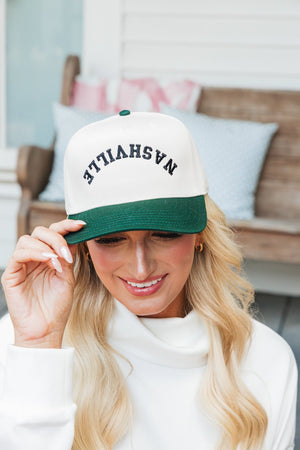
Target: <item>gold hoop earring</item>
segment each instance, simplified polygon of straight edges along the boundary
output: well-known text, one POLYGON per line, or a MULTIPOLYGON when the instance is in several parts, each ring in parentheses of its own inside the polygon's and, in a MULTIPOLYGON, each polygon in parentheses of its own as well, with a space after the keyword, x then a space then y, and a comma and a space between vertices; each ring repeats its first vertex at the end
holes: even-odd
POLYGON ((203 244, 204 243, 201 243, 195 247, 195 250, 200 253, 202 252, 204 247, 203 244))
POLYGON ((90 262, 92 261, 91 258, 89 251, 87 250, 88 251, 84 252, 84 256, 87 261, 90 262))

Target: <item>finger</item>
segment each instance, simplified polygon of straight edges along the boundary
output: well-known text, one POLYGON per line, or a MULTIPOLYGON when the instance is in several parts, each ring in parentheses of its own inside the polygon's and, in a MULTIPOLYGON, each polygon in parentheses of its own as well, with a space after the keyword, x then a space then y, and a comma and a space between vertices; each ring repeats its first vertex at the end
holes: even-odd
POLYGON ((9 260, 6 269, 3 274, 3 280, 9 279, 16 274, 25 274, 27 270, 24 263, 33 262, 37 263, 43 261, 47 261, 52 258, 58 258, 58 256, 54 254, 52 249, 48 246, 27 235, 22 235, 19 239, 13 254, 9 260), (22 252, 20 253, 20 249, 22 252))
MULTIPOLYGON (((49 228, 54 231, 55 231, 64 236, 66 234, 70 232, 74 232, 80 230, 83 226, 87 225, 85 224, 87 223, 81 220, 65 219, 65 220, 55 223, 51 224, 49 228)), ((74 258, 76 252, 77 244, 68 244, 68 249, 69 249, 72 256, 74 258)))
POLYGON ((4 279, 9 278, 9 274, 14 274, 24 267, 24 264, 31 262, 41 263, 45 263, 51 268, 61 273, 62 269, 61 265, 58 260, 58 256, 51 252, 42 252, 38 249, 31 249, 19 248, 21 249, 16 249, 13 255, 9 261, 6 269, 4 273, 4 279))
MULTIPOLYGON (((34 237, 26 235, 24 235, 18 240, 17 244, 16 249, 26 249, 28 250, 33 249, 40 250, 41 253, 55 253, 55 250, 50 246, 44 242, 34 237)), ((60 255, 55 254, 56 258, 60 255)), ((70 262, 72 261, 67 261, 70 262)))
POLYGON ((52 248, 55 253, 63 258, 66 262, 71 263, 73 262, 73 258, 71 253, 68 247, 67 243, 61 234, 57 232, 52 229, 44 227, 36 227, 32 233, 31 237, 42 242, 52 248))
POLYGON ((73 231, 77 231, 83 227, 86 223, 86 222, 79 220, 65 219, 65 220, 51 224, 49 228, 50 229, 62 235, 64 235, 68 233, 73 231))
MULTIPOLYGON (((50 255, 48 259, 51 258, 52 263, 53 267, 60 272, 61 266, 60 262, 57 260, 58 256, 58 255, 54 253, 54 249, 45 243, 40 240, 28 235, 24 235, 19 238, 19 239, 16 246, 16 250, 20 250, 20 249, 28 251, 35 250, 39 251, 42 254, 46 255, 50 255)), ((70 262, 72 261, 67 261, 70 262)))
POLYGON ((16 249, 32 249, 30 248, 40 249, 41 252, 53 252, 53 249, 48 245, 40 240, 28 235, 24 235, 19 238, 19 239, 16 245, 16 249))

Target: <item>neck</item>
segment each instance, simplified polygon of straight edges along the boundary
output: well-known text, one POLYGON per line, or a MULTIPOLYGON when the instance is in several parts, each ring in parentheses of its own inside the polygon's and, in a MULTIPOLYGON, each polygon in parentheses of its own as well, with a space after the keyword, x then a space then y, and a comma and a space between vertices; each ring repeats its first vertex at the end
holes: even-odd
POLYGON ((164 318, 179 317, 183 318, 193 309, 190 304, 186 299, 185 301, 179 304, 178 304, 174 301, 166 308, 162 311, 151 315, 147 315, 139 316, 137 317, 152 318, 164 318))

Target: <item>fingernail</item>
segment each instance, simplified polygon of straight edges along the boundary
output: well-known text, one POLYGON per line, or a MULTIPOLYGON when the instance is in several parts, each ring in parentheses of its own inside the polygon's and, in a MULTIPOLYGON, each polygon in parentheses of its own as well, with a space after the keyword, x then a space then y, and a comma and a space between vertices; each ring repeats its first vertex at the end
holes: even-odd
POLYGON ((53 257, 52 259, 51 257, 51 260, 52 264, 55 269, 56 270, 61 273, 62 273, 62 267, 58 259, 53 257))
POLYGON ((76 220, 74 222, 77 224, 87 225, 85 224, 87 223, 81 220, 76 220))
POLYGON ((49 259, 55 258, 57 259, 58 257, 59 256, 53 253, 43 252, 42 255, 49 259))
POLYGON ((72 263, 73 261, 72 255, 71 254, 68 248, 69 247, 63 246, 60 250, 63 257, 68 263, 72 263))

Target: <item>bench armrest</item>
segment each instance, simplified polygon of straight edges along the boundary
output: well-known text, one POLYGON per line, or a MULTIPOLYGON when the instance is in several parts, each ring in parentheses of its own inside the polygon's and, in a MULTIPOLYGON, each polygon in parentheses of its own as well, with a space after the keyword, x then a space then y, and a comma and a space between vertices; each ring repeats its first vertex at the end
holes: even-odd
POLYGON ((19 148, 17 164, 17 179, 22 191, 22 197, 28 199, 26 200, 36 199, 46 186, 47 185, 52 168, 54 156, 54 149, 53 147, 46 149, 35 146, 23 146, 19 148))
POLYGON ((62 83, 61 96, 60 101, 62 105, 69 106, 71 105, 73 86, 76 76, 80 74, 80 61, 78 56, 74 55, 70 55, 66 58, 63 74, 62 83))

